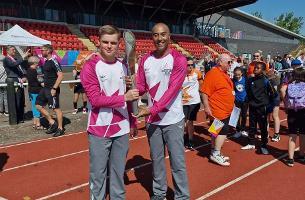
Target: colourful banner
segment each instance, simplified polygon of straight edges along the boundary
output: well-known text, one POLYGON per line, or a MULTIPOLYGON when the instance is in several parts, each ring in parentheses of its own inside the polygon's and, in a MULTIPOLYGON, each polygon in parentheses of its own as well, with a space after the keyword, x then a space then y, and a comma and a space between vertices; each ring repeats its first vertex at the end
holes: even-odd
MULTIPOLYGON (((57 50, 53 51, 52 57, 56 59, 62 65, 75 65, 76 60, 82 60, 91 53, 90 51, 86 51, 70 50, 57 50)), ((40 59, 40 65, 43 65, 45 61, 45 58, 42 57, 42 53, 40 48, 35 48, 34 50, 34 54, 38 56, 40 59)))

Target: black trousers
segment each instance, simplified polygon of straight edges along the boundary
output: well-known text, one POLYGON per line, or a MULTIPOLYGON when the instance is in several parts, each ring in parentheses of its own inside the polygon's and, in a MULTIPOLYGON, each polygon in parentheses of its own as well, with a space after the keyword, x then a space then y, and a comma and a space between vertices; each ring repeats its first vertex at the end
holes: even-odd
POLYGON ((249 105, 249 135, 248 140, 249 138, 249 144, 255 145, 254 144, 255 135, 257 132, 257 125, 258 123, 261 132, 261 136, 262 146, 265 148, 268 142, 267 120, 267 115, 266 106, 256 107, 249 105))
POLYGON ((238 131, 245 131, 246 129, 247 114, 248 108, 248 104, 247 102, 243 102, 235 101, 235 106, 241 109, 240 117, 239 118, 236 129, 238 131))
POLYGON ((17 123, 21 123, 19 122, 24 121, 24 113, 25 101, 25 97, 24 88, 18 87, 16 89, 16 109, 17 119, 17 123))

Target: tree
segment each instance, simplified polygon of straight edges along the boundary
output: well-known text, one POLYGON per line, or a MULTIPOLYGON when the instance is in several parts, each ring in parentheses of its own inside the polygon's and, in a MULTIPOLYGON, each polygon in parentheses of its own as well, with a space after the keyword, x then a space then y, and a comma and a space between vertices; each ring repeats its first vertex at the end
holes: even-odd
POLYGON ((281 14, 279 17, 275 18, 275 24, 283 28, 296 33, 299 34, 303 24, 304 24, 303 17, 295 17, 293 12, 287 12, 289 13, 281 14))
POLYGON ((263 18, 262 13, 257 11, 251 13, 252 15, 261 19, 263 18))

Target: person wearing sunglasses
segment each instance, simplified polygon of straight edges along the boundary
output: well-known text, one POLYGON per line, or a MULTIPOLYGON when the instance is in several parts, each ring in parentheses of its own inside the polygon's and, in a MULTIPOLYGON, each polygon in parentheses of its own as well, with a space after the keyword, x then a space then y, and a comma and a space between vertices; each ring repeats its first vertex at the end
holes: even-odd
POLYGON ((184 80, 182 87, 183 95, 182 93, 183 110, 185 117, 185 133, 184 141, 185 147, 191 150, 194 150, 193 137, 194 131, 194 127, 193 122, 196 121, 198 111, 199 111, 200 107, 200 103, 201 101, 199 89, 203 82, 202 74, 199 70, 195 69, 195 66, 192 58, 188 56, 187 60, 187 64, 188 68, 187 71, 187 75, 184 80))
POLYGON ((228 124, 230 116, 234 106, 234 89, 232 81, 227 73, 231 66, 232 62, 230 55, 226 54, 220 54, 218 61, 218 65, 214 67, 206 74, 202 87, 200 88, 203 98, 203 102, 206 115, 212 120, 217 119, 221 121, 224 125, 219 133, 216 137, 212 137, 212 145, 211 149, 210 160, 222 166, 230 166, 229 157, 224 156, 221 152, 222 147, 226 138, 229 133, 230 128, 228 124))
MULTIPOLYGON (((249 65, 248 71, 247 72, 247 76, 250 77, 254 77, 254 68, 256 63, 259 62, 263 62, 262 60, 262 56, 260 52, 255 52, 253 55, 253 60, 249 65)), ((268 72, 270 67, 269 66, 269 65, 264 62, 264 63, 266 67, 266 72, 268 72)))

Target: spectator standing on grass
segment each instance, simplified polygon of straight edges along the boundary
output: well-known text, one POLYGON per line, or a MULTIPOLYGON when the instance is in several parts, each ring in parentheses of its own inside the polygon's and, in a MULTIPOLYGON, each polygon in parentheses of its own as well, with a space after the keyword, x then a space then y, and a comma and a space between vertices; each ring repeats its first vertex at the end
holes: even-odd
MULTIPOLYGON (((0 115, 8 116, 8 110, 7 93, 7 88, 5 87, 0 87, 0 115)), ((5 57, 1 54, 0 55, 0 83, 6 83, 6 81, 7 75, 5 69, 3 65, 3 61, 5 57)))
POLYGON ((24 116, 25 98, 23 83, 27 81, 25 77, 26 71, 24 67, 26 64, 26 59, 31 55, 30 50, 27 51, 23 56, 23 58, 19 59, 16 58, 16 50, 14 46, 7 46, 7 55, 4 59, 3 61, 3 65, 6 71, 7 75, 8 78, 12 78, 15 82, 22 84, 20 86, 16 88, 16 95, 15 99, 16 105, 17 123, 23 123, 24 121, 24 116))
POLYGON ((146 127, 148 140, 150 147, 150 153, 152 161, 153 179, 152 189, 153 195, 150 200, 166 200, 167 188, 165 157, 164 153, 167 148, 171 165, 172 176, 174 184, 174 199, 190 199, 187 174, 185 161, 183 133, 184 125, 184 118, 182 100, 182 93, 181 88, 186 75, 187 67, 187 62, 185 57, 175 50, 169 48, 170 38, 170 32, 168 26, 163 23, 157 23, 152 29, 152 37, 156 50, 147 54, 141 59, 137 75, 137 87, 141 95, 148 92, 148 107, 142 107, 139 111, 138 117, 147 116, 146 121, 146 127))
POLYGON ((60 65, 56 59, 52 57, 53 47, 47 44, 42 47, 42 55, 46 60, 43 66, 42 70, 44 74, 44 87, 41 89, 39 94, 36 99, 36 107, 41 114, 46 118, 49 123, 49 127, 46 133, 49 134, 53 134, 54 138, 60 136, 64 134, 63 123, 63 114, 59 104, 60 100, 60 85, 63 78, 63 74, 62 69, 60 65), (53 110, 56 114, 57 122, 52 118, 50 114, 44 107, 48 104, 49 108, 53 110))
POLYGON ((288 129, 289 133, 288 148, 288 159, 286 162, 288 166, 292 167, 294 165, 296 142, 298 134, 299 136, 300 145, 299 154, 295 159, 303 163, 305 162, 305 69, 300 67, 295 68, 292 75, 288 81, 289 82, 282 85, 281 92, 281 96, 284 101, 285 106, 287 114, 288 129))
POLYGON ((44 129, 44 128, 40 123, 40 118, 41 116, 39 111, 37 110, 36 105, 36 100, 39 93, 43 86, 43 83, 38 80, 38 75, 37 70, 39 63, 40 60, 39 57, 35 56, 31 56, 28 60, 29 69, 28 67, 26 76, 28 81, 28 88, 29 98, 31 102, 33 117, 33 128, 39 130, 44 129))
POLYGON ((232 81, 227 73, 231 66, 232 62, 231 57, 227 54, 220 54, 218 61, 218 65, 214 67, 206 74, 203 85, 201 91, 203 93, 203 97, 204 107, 206 115, 210 117, 210 119, 217 119, 223 122, 224 125, 216 138, 212 136, 212 144, 211 149, 210 160, 220 165, 225 166, 230 166, 229 157, 225 156, 221 153, 221 150, 229 132, 230 127, 228 126, 230 116, 234 106, 234 89, 232 81))
POLYGON ((110 25, 106 25, 99 28, 100 40, 100 53, 94 54, 86 61, 81 71, 80 78, 86 93, 89 100, 89 106, 88 125, 87 129, 89 141, 90 175, 90 200, 102 200, 106 199, 106 184, 109 179, 109 199, 126 199, 125 194, 124 175, 126 159, 129 147, 129 133, 132 138, 137 134, 135 119, 127 109, 131 110, 131 106, 130 102, 138 99, 139 95, 137 88, 126 92, 126 86, 124 78, 127 74, 127 69, 125 64, 118 60, 116 56, 118 51, 120 36, 120 32, 118 28, 110 25))

